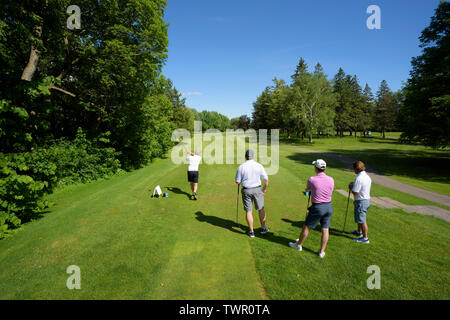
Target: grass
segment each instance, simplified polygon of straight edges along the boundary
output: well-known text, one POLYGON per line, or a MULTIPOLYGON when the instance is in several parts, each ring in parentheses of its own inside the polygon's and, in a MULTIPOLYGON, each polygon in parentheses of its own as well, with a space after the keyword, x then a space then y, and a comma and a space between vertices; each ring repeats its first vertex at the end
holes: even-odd
MULTIPOLYGON (((419 145, 414 145, 399 143, 395 137, 399 137, 399 133, 392 133, 393 138, 381 139, 375 132, 373 138, 366 138, 360 137, 356 138, 347 136, 343 138, 329 137, 323 137, 314 140, 313 145, 299 139, 283 140, 285 143, 302 146, 314 150, 344 155, 361 160, 377 170, 393 179, 424 189, 438 193, 448 195, 450 194, 450 150, 437 150, 419 145)), ((388 132, 387 137, 392 136, 388 132)))
MULTIPOLYGON (((347 199, 335 192, 333 196, 334 213, 331 223, 331 236, 325 259, 316 256, 320 240, 320 231, 312 230, 301 253, 288 247, 287 243, 297 238, 305 216, 306 199, 301 193, 308 177, 314 173, 310 163, 315 155, 298 153, 294 145, 280 144, 280 172, 272 176, 265 200, 270 232, 266 235, 251 239, 245 235, 245 222, 240 201, 239 222, 244 225, 243 229, 236 227, 236 187, 233 181, 237 165, 202 165, 200 173, 199 201, 189 201, 185 166, 175 166, 169 159, 157 161, 148 167, 108 180, 68 187, 50 196, 56 205, 39 220, 26 224, 14 237, 0 241, 0 299, 450 299, 450 276, 448 270, 450 259, 448 223, 435 218, 393 209, 370 208, 368 219, 371 244, 356 245, 348 235, 338 232, 344 224, 347 199), (81 267, 81 290, 68 290, 66 269, 70 264, 81 267), (381 290, 368 290, 366 284, 369 265, 378 265, 381 270, 381 290), (158 183, 170 198, 150 199, 153 188, 158 183)), ((336 189, 345 187, 355 176, 337 162, 330 161, 327 173, 335 178, 336 189)), ((420 199, 374 185, 374 192, 408 203, 424 203, 420 199)), ((354 228, 350 209, 346 229, 354 228)))

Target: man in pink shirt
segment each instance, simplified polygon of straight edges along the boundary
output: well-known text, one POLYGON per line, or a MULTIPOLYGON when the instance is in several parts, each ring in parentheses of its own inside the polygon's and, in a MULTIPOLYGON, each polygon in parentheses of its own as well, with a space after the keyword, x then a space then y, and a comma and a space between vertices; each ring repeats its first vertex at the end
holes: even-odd
POLYGON ((312 163, 315 167, 316 176, 310 177, 307 184, 306 192, 311 192, 311 200, 312 204, 308 209, 308 213, 299 238, 294 242, 289 242, 289 246, 298 250, 298 251, 302 251, 302 246, 308 235, 310 229, 314 229, 320 221, 322 232, 321 246, 318 254, 321 259, 325 256, 325 250, 329 237, 329 232, 330 220, 333 212, 331 202, 332 193, 334 188, 334 180, 325 174, 326 164, 324 160, 318 159, 312 163))

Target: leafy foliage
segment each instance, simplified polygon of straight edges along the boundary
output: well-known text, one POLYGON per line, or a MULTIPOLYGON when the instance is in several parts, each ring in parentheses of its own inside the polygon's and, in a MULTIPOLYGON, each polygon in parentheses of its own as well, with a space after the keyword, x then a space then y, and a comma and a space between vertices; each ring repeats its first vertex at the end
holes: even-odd
POLYGON ((446 1, 441 1, 437 8, 429 26, 423 30, 419 39, 423 48, 423 52, 421 56, 413 58, 411 76, 405 87, 405 99, 401 111, 401 124, 403 132, 402 139, 408 141, 416 141, 432 147, 447 147, 450 143, 450 3, 446 1))
POLYGON ((107 134, 95 139, 87 139, 85 133, 79 128, 75 141, 69 141, 62 139, 56 142, 47 148, 42 148, 32 152, 5 154, 0 152, 0 238, 8 234, 10 229, 17 227, 23 222, 29 221, 36 217, 50 205, 44 197, 53 191, 57 186, 81 182, 85 182, 108 177, 121 172, 120 163, 117 157, 117 153, 112 147, 98 147, 102 144, 108 144, 107 134))
POLYGON ((224 131, 228 128, 230 128, 231 122, 230 124, 230 119, 226 116, 215 111, 210 111, 204 110, 196 114, 196 120, 201 121, 202 121, 202 130, 214 129, 218 129, 219 130, 224 131))

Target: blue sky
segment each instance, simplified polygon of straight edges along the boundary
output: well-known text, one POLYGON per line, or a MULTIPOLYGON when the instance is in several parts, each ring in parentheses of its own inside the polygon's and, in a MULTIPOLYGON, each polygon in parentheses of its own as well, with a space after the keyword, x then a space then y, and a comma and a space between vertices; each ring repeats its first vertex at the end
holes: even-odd
POLYGON ((296 0, 169 0, 164 20, 169 23, 169 56, 162 73, 173 80, 175 87, 186 96, 186 104, 198 110, 215 110, 231 118, 244 114, 251 115, 253 103, 266 86, 271 85, 274 77, 289 81, 300 57, 304 58, 312 71, 317 62, 321 63, 330 80, 341 66, 347 74, 356 74, 363 87, 367 82, 375 94, 383 78, 393 90, 399 89, 409 76, 411 58, 421 53, 418 37, 428 25, 440 0, 340 0, 322 0, 318 1, 296 0), (378 5, 381 10, 381 30, 369 30, 366 26, 366 21, 370 15, 365 12, 369 5, 378 5))

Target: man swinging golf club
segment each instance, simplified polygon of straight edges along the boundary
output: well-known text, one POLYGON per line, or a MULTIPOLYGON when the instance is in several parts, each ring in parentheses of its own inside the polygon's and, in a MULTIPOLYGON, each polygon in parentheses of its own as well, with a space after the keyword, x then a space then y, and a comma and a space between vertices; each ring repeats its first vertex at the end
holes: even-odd
POLYGON ((190 184, 191 189, 192 193, 191 199, 193 200, 197 200, 197 194, 196 192, 198 187, 199 169, 199 165, 201 161, 200 151, 196 150, 194 154, 190 151, 187 152, 187 160, 189 165, 188 168, 188 181, 190 184))
POLYGON ((353 240, 359 243, 369 243, 368 232, 368 226, 366 220, 367 212, 370 206, 370 199, 371 179, 366 172, 365 164, 361 161, 357 161, 353 163, 353 170, 357 175, 354 181, 349 184, 349 189, 353 193, 354 197, 354 216, 355 222, 358 226, 358 230, 351 231, 351 233, 359 237, 353 240))
POLYGON ((257 162, 253 160, 254 156, 254 152, 251 150, 247 150, 245 155, 246 161, 240 165, 237 171, 235 179, 236 184, 242 185, 242 199, 246 213, 246 218, 249 228, 249 236, 253 238, 255 235, 254 233, 252 212, 253 208, 253 201, 255 205, 255 209, 259 211, 259 217, 262 229, 260 233, 263 234, 267 233, 269 229, 266 225, 266 216, 264 208, 264 195, 266 192, 269 180, 268 181, 268 176, 263 166, 257 162), (261 190, 261 179, 264 179, 264 185, 261 190))
POLYGON ((302 251, 302 246, 308 235, 310 230, 315 228, 320 221, 322 232, 321 246, 318 254, 321 259, 325 256, 325 250, 328 242, 330 221, 333 211, 331 202, 332 198, 332 194, 334 187, 334 179, 328 176, 324 172, 326 168, 326 161, 319 159, 311 163, 314 165, 316 176, 310 177, 307 183, 306 191, 310 191, 312 204, 309 210, 299 237, 295 242, 289 242, 289 246, 298 250, 298 251, 302 251))

